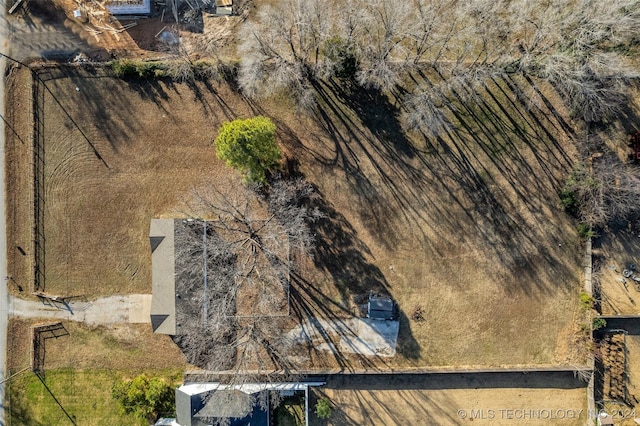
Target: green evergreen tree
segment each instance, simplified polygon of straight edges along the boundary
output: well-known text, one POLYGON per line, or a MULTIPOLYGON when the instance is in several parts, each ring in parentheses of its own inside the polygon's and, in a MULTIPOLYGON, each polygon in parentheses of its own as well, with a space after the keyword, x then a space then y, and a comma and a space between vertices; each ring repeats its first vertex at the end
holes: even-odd
POLYGON ((275 133, 276 127, 270 119, 262 116, 257 116, 249 119, 238 119, 223 124, 215 141, 216 152, 218 157, 232 167, 240 170, 243 174, 245 182, 262 183, 266 181, 266 172, 274 168, 282 157, 276 142, 275 133))
POLYGON ((133 414, 146 419, 153 421, 161 414, 170 414, 175 412, 175 391, 170 385, 160 378, 150 378, 143 373, 132 380, 127 380, 115 383, 112 388, 112 397, 120 402, 123 412, 129 414, 133 414))
POLYGON ((330 417, 331 413, 331 404, 328 399, 323 398, 318 400, 315 406, 315 412, 317 416, 321 419, 326 419, 330 417))

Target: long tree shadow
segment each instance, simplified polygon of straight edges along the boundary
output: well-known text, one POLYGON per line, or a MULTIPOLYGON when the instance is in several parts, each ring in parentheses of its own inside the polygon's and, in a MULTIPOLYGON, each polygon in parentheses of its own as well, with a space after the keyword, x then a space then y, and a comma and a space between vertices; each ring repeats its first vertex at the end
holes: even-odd
POLYGON ((386 150, 386 154, 390 159, 401 160, 414 157, 417 153, 416 149, 407 136, 405 131, 397 118, 398 109, 396 105, 391 104, 389 98, 379 90, 372 88, 366 88, 359 86, 352 86, 346 87, 333 78, 324 87, 331 90, 332 94, 353 112, 373 135, 377 138, 386 150))
MULTIPOLYGON (((291 311, 298 319, 300 324, 305 324, 314 329, 306 332, 307 336, 320 335, 341 369, 348 371, 365 368, 374 369, 388 362, 381 356, 370 357, 359 354, 345 354, 340 350, 341 338, 357 338, 359 331, 353 329, 349 319, 360 315, 359 311, 353 311, 345 305, 344 301, 355 301, 371 293, 387 294, 393 296, 393 292, 381 270, 367 259, 371 254, 370 249, 359 239, 355 230, 345 217, 336 210, 318 191, 319 196, 308 200, 308 208, 319 211, 323 217, 312 224, 312 231, 316 236, 312 253, 313 263, 317 269, 331 276, 331 281, 340 294, 341 303, 337 302, 301 274, 295 271, 291 275, 291 311), (329 325, 322 321, 329 321, 329 325)), ((419 357, 419 346, 413 337, 406 321, 401 321, 402 335, 412 348, 412 357, 419 357)))
MULTIPOLYGON (((80 117, 73 117, 70 112, 76 110, 64 104, 69 100, 69 93, 64 92, 70 88, 69 80, 81 85, 75 87, 76 93, 81 91, 80 86, 85 89, 82 94, 91 93, 93 83, 87 85, 85 79, 78 76, 77 70, 69 69, 62 67, 46 68, 40 70, 33 70, 34 85, 39 85, 41 91, 46 92, 47 97, 53 100, 55 105, 62 111, 65 118, 65 126, 71 130, 79 132, 82 138, 86 142, 97 159, 108 169, 109 166, 98 149, 96 141, 89 137, 87 128, 83 125, 81 126, 85 121, 80 117), (56 83, 60 79, 68 84, 57 86, 56 83), (69 70, 75 71, 70 74, 69 70)), ((99 127, 106 124, 108 121, 105 115, 106 109, 99 113, 100 109, 95 109, 98 120, 94 117, 89 122, 99 127)), ((46 104, 43 99, 42 120, 44 120, 45 109, 46 104)), ((92 99, 92 96, 77 95, 83 99, 92 99)), ((115 138, 117 135, 111 135, 115 138)))
MULTIPOLYGON (((534 288, 551 291, 539 277, 540 270, 538 263, 542 258, 560 276, 571 276, 568 266, 542 243, 544 237, 530 228, 530 217, 543 217, 548 206, 556 202, 547 195, 559 189, 562 182, 559 176, 571 169, 571 161, 549 129, 561 130, 571 137, 568 125, 559 114, 534 114, 521 104, 523 90, 513 80, 490 81, 482 87, 464 86, 452 89, 449 101, 445 106, 455 125, 424 140, 427 150, 418 149, 414 141, 409 140, 397 118, 399 110, 386 96, 367 90, 345 90, 334 82, 316 82, 314 87, 320 100, 316 113, 317 121, 335 143, 334 159, 326 158, 328 164, 343 170, 355 194, 366 200, 361 216, 368 225, 365 204, 379 206, 383 214, 376 214, 378 229, 391 226, 389 211, 416 225, 410 228, 421 234, 426 243, 442 238, 454 246, 476 234, 475 243, 490 251, 508 268, 518 268, 519 282, 528 284, 514 287, 527 292, 534 288), (426 217, 422 205, 438 211, 436 217, 426 217), (440 208, 444 196, 456 210, 440 208), (373 166, 373 173, 362 166, 364 159, 373 166), (375 188, 376 198, 365 197, 372 192, 369 188, 375 188), (457 239, 470 224, 473 228, 457 239), (546 177, 541 180, 540 169, 546 177)), ((419 72, 420 84, 434 85, 433 77, 419 72)), ((386 239, 387 247, 394 247, 399 241, 386 239)), ((377 238, 383 239, 388 232, 374 232, 377 238)))
MULTIPOLYGON (((515 192, 520 200, 528 205, 530 211, 540 210, 541 206, 533 202, 528 194, 534 189, 536 193, 544 193, 545 189, 540 183, 539 179, 534 179, 535 174, 517 147, 513 145, 511 134, 526 144, 527 138, 523 137, 524 133, 512 120, 513 127, 508 134, 502 128, 502 121, 498 111, 494 111, 491 106, 480 97, 478 108, 472 103, 466 102, 458 92, 452 91, 463 111, 452 109, 452 113, 467 134, 474 137, 474 144, 481 149, 492 164, 509 183, 511 191, 515 192), (507 150, 503 148, 502 143, 512 144, 507 150), (518 165, 517 169, 509 164, 518 165)), ((495 241, 495 246, 502 247, 506 246, 511 248, 511 252, 501 252, 504 262, 510 262, 514 259, 522 259, 526 261, 528 250, 537 244, 534 235, 522 231, 522 225, 525 221, 514 204, 506 196, 500 199, 496 192, 497 187, 491 184, 477 172, 476 166, 466 156, 475 150, 457 131, 449 136, 458 146, 458 156, 450 156, 450 160, 456 161, 458 181, 475 205, 476 209, 482 216, 490 219, 492 229, 498 229, 502 232, 489 234, 483 228, 478 229, 491 241, 495 241)), ((530 264, 523 271, 532 271, 534 265, 530 264)), ((546 260, 553 261, 550 255, 546 260)))
MULTIPOLYGON (((127 83, 122 80, 114 79, 106 69, 98 69, 97 73, 92 74, 83 68, 64 67, 60 66, 40 73, 42 77, 49 85, 51 94, 55 94, 57 101, 64 111, 75 111, 75 117, 69 117, 73 122, 75 128, 88 140, 86 134, 99 139, 92 144, 106 141, 111 148, 117 151, 121 144, 130 142, 138 126, 136 112, 132 108, 132 104, 126 96, 122 95, 119 86, 127 83), (76 94, 71 91, 75 87, 76 94), (71 107, 70 103, 76 104, 71 107), (76 106, 81 104, 82 108, 76 106)), ((153 98, 160 97, 155 91, 160 87, 154 84, 137 85, 133 83, 141 97, 146 98, 152 97, 148 92, 154 93, 153 98)))
POLYGON ((371 251, 358 237, 356 231, 343 215, 333 208, 318 191, 320 196, 311 201, 310 209, 318 209, 324 216, 312 224, 312 231, 316 236, 315 246, 313 250, 314 263, 322 270, 328 272, 339 287, 342 297, 347 297, 346 290, 351 293, 388 292, 389 288, 386 279, 378 267, 367 260, 365 256, 371 256, 371 251))
POLYGON ((72 425, 77 425, 75 415, 69 413, 62 404, 46 383, 44 376, 40 374, 36 373, 37 376, 44 387, 60 408, 63 412, 72 425))
POLYGON ((403 134, 389 104, 381 100, 385 99, 374 91, 351 92, 339 90, 339 86, 332 82, 317 81, 313 85, 319 100, 314 112, 317 123, 334 144, 333 149, 334 157, 319 160, 328 166, 341 168, 353 194, 358 197, 357 210, 363 221, 369 225, 373 235, 389 249, 396 247, 400 241, 398 235, 387 231, 394 226, 390 211, 394 211, 401 215, 406 221, 414 224, 415 232, 422 233, 423 213, 414 207, 415 196, 413 188, 407 186, 407 182, 423 182, 425 177, 408 161, 415 156, 415 150, 403 134), (373 167, 375 173, 370 173, 368 167, 373 167), (373 112, 366 112, 370 107, 373 112), (405 206, 399 209, 395 206, 405 206))

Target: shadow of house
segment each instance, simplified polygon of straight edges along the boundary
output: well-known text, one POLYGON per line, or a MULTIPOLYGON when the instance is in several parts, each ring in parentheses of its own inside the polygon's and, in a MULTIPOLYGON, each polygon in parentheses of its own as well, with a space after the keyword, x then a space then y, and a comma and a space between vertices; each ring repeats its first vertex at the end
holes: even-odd
POLYGON ((175 423, 181 426, 202 426, 221 423, 231 426, 266 426, 271 424, 271 412, 275 408, 272 403, 271 393, 275 392, 282 396, 295 394, 304 394, 305 408, 305 424, 308 425, 309 413, 309 386, 323 386, 324 382, 294 383, 274 383, 270 384, 256 383, 237 385, 228 385, 215 382, 209 383, 193 383, 185 384, 176 390, 176 416, 175 423))

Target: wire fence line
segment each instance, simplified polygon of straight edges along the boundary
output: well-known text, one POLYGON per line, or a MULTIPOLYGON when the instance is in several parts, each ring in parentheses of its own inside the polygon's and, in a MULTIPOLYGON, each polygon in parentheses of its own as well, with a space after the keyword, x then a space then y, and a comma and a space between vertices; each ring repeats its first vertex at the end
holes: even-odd
POLYGON ((45 291, 45 232, 44 228, 45 196, 45 143, 44 118, 45 96, 44 83, 38 76, 36 71, 32 70, 33 123, 33 219, 34 241, 33 240, 34 264, 33 291, 45 291))

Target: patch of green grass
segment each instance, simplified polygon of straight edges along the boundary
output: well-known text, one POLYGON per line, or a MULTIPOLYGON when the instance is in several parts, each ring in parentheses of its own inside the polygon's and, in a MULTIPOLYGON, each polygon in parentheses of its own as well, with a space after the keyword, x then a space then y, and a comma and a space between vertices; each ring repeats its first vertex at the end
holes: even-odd
MULTIPOLYGON (((111 396, 111 388, 116 381, 134 377, 140 372, 131 372, 100 370, 81 370, 62 369, 46 371, 44 378, 45 386, 37 376, 30 372, 22 374, 11 381, 9 388, 9 424, 49 425, 56 424, 71 424, 69 416, 79 425, 97 426, 102 425, 147 425, 146 420, 123 414, 118 403, 111 396)), ((147 373, 151 376, 162 377, 172 383, 177 383, 181 378, 181 371, 173 370, 160 370, 147 373)))
POLYGON ((587 310, 592 309, 595 303, 595 299, 590 295, 584 292, 580 292, 580 305, 583 310, 587 310))

